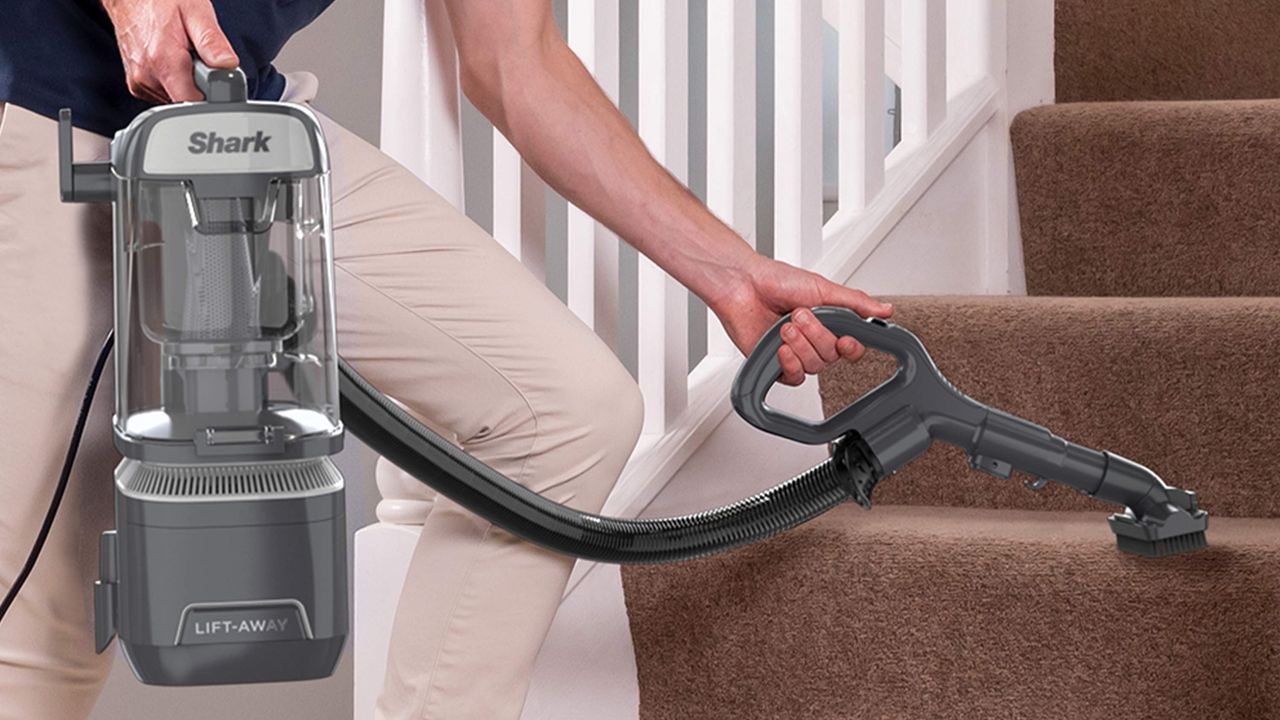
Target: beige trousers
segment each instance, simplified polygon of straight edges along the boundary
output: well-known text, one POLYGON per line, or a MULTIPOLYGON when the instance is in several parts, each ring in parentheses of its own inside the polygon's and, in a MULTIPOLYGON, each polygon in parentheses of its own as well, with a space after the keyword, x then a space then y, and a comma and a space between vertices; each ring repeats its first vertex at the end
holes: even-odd
MULTIPOLYGON (((321 118, 332 157, 339 350, 364 376, 432 424, 453 433, 465 450, 494 468, 556 501, 592 511, 601 507, 638 437, 643 409, 637 387, 604 344, 495 241, 405 169, 327 118, 321 118)), ((0 592, 10 586, 34 537, 51 494, 93 357, 111 322, 111 248, 109 207, 61 204, 57 197, 56 122, 10 104, 0 120, 0 498, 0 592)), ((520 715, 533 664, 567 583, 572 561, 524 543, 439 497, 427 518, 399 602, 378 719, 515 720, 520 715)), ((61 720, 87 717, 107 674, 111 651, 99 657, 93 650, 91 587, 96 575, 97 535, 111 525, 111 472, 118 459, 108 437, 113 385, 104 381, 63 507, 40 563, 0 629, 0 720, 61 720)), ((107 139, 77 131, 77 159, 104 158, 107 139)), ((292 75, 286 100, 308 101, 314 92, 314 78, 292 75)))

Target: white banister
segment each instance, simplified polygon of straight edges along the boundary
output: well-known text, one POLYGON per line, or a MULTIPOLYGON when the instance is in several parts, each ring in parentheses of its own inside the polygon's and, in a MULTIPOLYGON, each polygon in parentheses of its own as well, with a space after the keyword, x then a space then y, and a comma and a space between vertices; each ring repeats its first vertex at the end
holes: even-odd
POLYGON ((521 157, 517 151, 500 132, 494 131, 493 139, 493 237, 524 264, 538 279, 546 280, 546 186, 521 157))
MULTIPOLYGON (((688 0, 646 0, 638 6, 639 132, 654 157, 683 183, 688 179, 688 0)), ((688 291, 646 257, 640 257, 638 273, 638 332, 637 379, 645 400, 644 433, 661 435, 686 407, 688 394, 688 291)))
POLYGON ((885 0, 863 0, 842 4, 838 10, 840 83, 839 98, 839 207, 844 212, 861 211, 883 188, 885 168, 885 120, 887 107, 885 100, 885 0))
MULTIPOLYGON (((584 212, 570 204, 567 219, 567 305, 616 352, 619 347, 618 323, 619 301, 618 290, 619 252, 617 236, 584 212)), ((568 4, 568 42, 609 98, 617 104, 620 81, 619 0, 571 0, 568 4)))
MULTIPOLYGON (((716 215, 754 246, 756 241, 757 125, 756 81, 756 6, 737 0, 707 0, 707 205, 716 215)), ((707 328, 708 356, 731 355, 735 350, 715 315, 709 311, 707 328)))
POLYGON ((804 268, 819 260, 822 249, 822 151, 822 32, 823 24, 821 3, 797 0, 776 3, 775 18, 775 258, 804 268))
POLYGON ((912 144, 923 142, 940 126, 946 116, 947 93, 946 0, 901 0, 902 8, 903 140, 912 144))
POLYGON ((460 115, 460 96, 455 45, 443 0, 387 0, 385 8, 382 84, 383 98, 380 128, 382 150, 410 170, 459 209, 463 208, 463 184, 460 115))

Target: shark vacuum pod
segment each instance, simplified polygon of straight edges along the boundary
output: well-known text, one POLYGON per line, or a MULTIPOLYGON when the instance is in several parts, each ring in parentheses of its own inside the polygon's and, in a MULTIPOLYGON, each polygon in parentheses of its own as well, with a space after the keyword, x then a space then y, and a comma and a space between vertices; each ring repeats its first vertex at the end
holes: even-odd
POLYGON ((146 683, 173 685, 298 680, 328 676, 340 655, 348 625, 343 478, 328 457, 342 449, 343 428, 339 420, 328 161, 316 118, 300 106, 247 103, 240 73, 202 68, 198 78, 209 102, 157 107, 141 115, 114 139, 109 163, 71 165, 69 111, 59 118, 64 199, 115 202, 115 332, 117 337, 115 444, 125 458, 115 471, 116 529, 101 536, 100 578, 95 587, 96 644, 100 653, 116 633, 135 674, 146 683))
MULTIPOLYGON (((1016 470, 1033 475, 1032 490, 1052 480, 1126 508, 1109 520, 1120 550, 1157 557, 1203 548, 1208 519, 1193 493, 1168 486, 1152 471, 1118 455, 1086 448, 963 395, 942 376, 917 337, 898 325, 829 306, 813 309, 824 326, 897 358, 895 376, 835 416, 814 422, 770 409, 765 398, 778 377, 781 319, 758 343, 736 377, 731 397, 736 411, 757 428, 800 442, 831 445, 830 459, 772 489, 724 507, 680 517, 634 520, 585 513, 554 503, 477 461, 408 414, 336 354, 328 158, 319 125, 308 109, 284 103, 247 101, 244 76, 237 70, 212 70, 196 62, 196 80, 207 101, 152 108, 114 137, 110 162, 72 164, 70 111, 59 119, 63 199, 115 204, 116 374, 115 442, 125 458, 116 472, 116 528, 101 538, 101 577, 95 587, 97 647, 100 653, 117 634, 136 675, 145 682, 178 685, 296 680, 329 675, 340 652, 347 626, 343 480, 328 458, 341 448, 344 427, 414 477, 484 518, 531 542, 576 557, 615 563, 672 562, 719 552, 770 537, 850 500, 869 509, 875 485, 939 441, 962 447, 976 468, 1006 479, 1016 470)), ((100 355, 49 513, 25 566, 0 607, 1 618, 36 560, 67 481, 92 393, 111 344, 100 355)))

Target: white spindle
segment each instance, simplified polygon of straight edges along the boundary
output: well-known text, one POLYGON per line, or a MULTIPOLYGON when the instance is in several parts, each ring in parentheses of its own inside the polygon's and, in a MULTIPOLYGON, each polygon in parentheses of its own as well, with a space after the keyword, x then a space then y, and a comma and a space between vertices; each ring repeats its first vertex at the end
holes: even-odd
POLYGON ((930 136, 946 117, 946 56, 946 0, 902 0, 902 51, 903 139, 912 144, 922 142, 930 136))
MULTIPOLYGON (((618 349, 618 237, 578 208, 569 205, 567 222, 567 305, 612 348, 618 349)), ((608 96, 616 103, 618 99, 620 70, 619 47, 619 0, 570 0, 568 6, 568 42, 608 96)))
MULTIPOLYGON (((638 8, 639 130, 649 149, 681 182, 686 182, 688 173, 688 0, 644 0, 638 8)), ((638 379, 646 404, 644 427, 645 433, 662 433, 687 405, 688 345, 687 291, 650 260, 641 256, 638 274, 638 379)))
POLYGON ((840 57, 839 125, 840 209, 852 212, 866 207, 880 190, 884 181, 884 139, 886 107, 885 98, 885 0, 863 0, 842 4, 838 10, 840 57))
MULTIPOLYGON (((754 3, 737 0, 707 0, 707 203, 710 209, 754 247, 756 239, 756 8, 754 3)), ((731 354, 736 351, 715 315, 708 312, 708 356, 718 356, 731 354)))
POLYGON ((381 114, 381 149, 410 170, 459 209, 463 207, 461 126, 459 122, 460 100, 455 45, 443 0, 387 0, 384 17, 383 110, 381 114))
POLYGON ((493 137, 493 236, 541 280, 546 280, 546 192, 544 183, 522 159, 517 151, 503 135, 495 130, 493 137))
POLYGON ((775 258, 800 266, 810 266, 820 258, 822 242, 822 3, 800 0, 787 0, 776 4, 775 79, 775 258))

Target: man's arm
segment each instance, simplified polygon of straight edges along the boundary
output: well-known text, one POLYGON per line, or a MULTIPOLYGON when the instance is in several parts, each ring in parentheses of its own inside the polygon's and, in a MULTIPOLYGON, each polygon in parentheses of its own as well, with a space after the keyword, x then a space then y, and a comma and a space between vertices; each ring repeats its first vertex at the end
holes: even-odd
MULTIPOLYGON (((859 291, 827 281, 821 276, 760 256, 654 160, 626 118, 617 110, 564 41, 554 23, 550 0, 445 0, 460 54, 462 88, 470 100, 511 142, 532 168, 564 197, 600 221, 702 298, 723 322, 732 340, 744 353, 784 313, 821 304, 846 306, 865 316, 887 317, 892 309, 859 291)), ((807 312, 796 313, 796 327, 783 329, 784 346, 779 353, 785 383, 796 384, 842 356, 854 360, 865 351, 852 337, 836 338, 807 312)))

